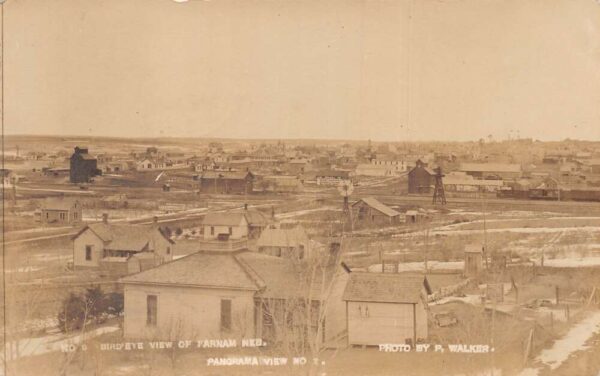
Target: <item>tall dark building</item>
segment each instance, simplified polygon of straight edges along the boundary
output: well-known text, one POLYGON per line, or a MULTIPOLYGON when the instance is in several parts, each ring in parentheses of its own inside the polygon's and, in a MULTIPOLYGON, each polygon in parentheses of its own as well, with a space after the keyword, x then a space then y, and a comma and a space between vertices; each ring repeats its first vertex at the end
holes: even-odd
POLYGON ((97 159, 94 157, 88 154, 88 149, 86 148, 75 147, 74 152, 70 158, 70 183, 82 183, 89 182, 92 177, 102 174, 101 172, 97 167, 97 159))
POLYGON ((432 170, 428 168, 426 164, 420 160, 418 160, 415 167, 408 173, 408 194, 427 194, 432 192, 435 184, 435 177, 436 173, 432 170))

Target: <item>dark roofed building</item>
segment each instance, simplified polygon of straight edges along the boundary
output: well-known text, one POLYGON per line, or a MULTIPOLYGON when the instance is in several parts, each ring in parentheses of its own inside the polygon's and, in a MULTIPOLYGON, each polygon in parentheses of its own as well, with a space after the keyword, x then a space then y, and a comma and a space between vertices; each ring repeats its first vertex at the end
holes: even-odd
POLYGON ((248 171, 206 171, 197 177, 200 191, 204 193, 227 194, 249 194, 253 192, 254 175, 248 171))
POLYGON ((89 154, 87 148, 75 147, 74 152, 70 158, 70 183, 85 183, 90 182, 93 177, 101 174, 101 171, 97 167, 97 159, 89 154))
POLYGON ((427 167, 427 164, 420 160, 417 160, 415 167, 409 171, 408 176, 408 194, 428 194, 433 192, 433 187, 435 184, 435 177, 436 173, 431 169, 427 167))

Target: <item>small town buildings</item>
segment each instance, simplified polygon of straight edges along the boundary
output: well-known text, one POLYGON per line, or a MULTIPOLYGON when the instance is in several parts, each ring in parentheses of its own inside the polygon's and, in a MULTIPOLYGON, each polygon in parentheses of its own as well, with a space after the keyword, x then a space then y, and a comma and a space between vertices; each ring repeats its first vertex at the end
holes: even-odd
POLYGON ((136 170, 141 171, 149 171, 163 169, 166 167, 165 162, 160 159, 146 158, 144 159, 136 162, 136 170))
POLYGON ((428 194, 433 192, 433 188, 435 185, 435 177, 436 173, 432 169, 428 168, 426 163, 422 162, 420 159, 416 161, 416 166, 409 171, 408 176, 408 194, 428 194))
POLYGON ((197 177, 200 192, 206 193, 223 194, 249 194, 253 192, 254 176, 250 171, 205 171, 197 177))
POLYGON ((367 198, 363 198, 353 204, 352 203, 353 216, 359 222, 383 225, 398 224, 400 223, 401 213, 383 204, 371 196, 367 198))
POLYGON ((316 342, 326 342, 342 334, 345 329, 345 315, 344 304, 341 298, 349 274, 344 269, 334 264, 328 267, 325 273, 316 273, 325 276, 311 281, 303 275, 300 261, 244 251, 227 253, 219 252, 198 252, 148 270, 122 278, 120 281, 124 287, 124 338, 131 339, 172 340, 177 339, 234 339, 261 338, 270 343, 300 340, 310 333, 316 342), (323 285, 331 286, 327 294, 323 294, 323 285), (316 335, 320 327, 321 335, 316 335), (307 302, 312 309, 306 308, 307 302))
POLYGON ((348 345, 368 345, 414 343, 428 338, 428 333, 427 297, 432 291, 426 278, 422 275, 408 275, 400 273, 382 273, 352 272, 345 288, 342 299, 346 302, 348 345))
POLYGON ((130 257, 143 252, 151 252, 160 263, 172 260, 173 254, 172 250, 174 242, 166 236, 156 224, 147 225, 113 224, 108 222, 107 215, 104 215, 103 221, 99 223, 94 223, 86 226, 73 237, 73 262, 75 267, 86 267, 97 268, 101 267, 110 269, 112 264, 125 264, 117 267, 127 269, 126 263, 130 257))
POLYGON ((76 224, 82 222, 82 208, 81 203, 77 200, 71 200, 62 198, 60 199, 48 199, 43 202, 38 210, 34 213, 36 221, 45 224, 76 224))
POLYGON ((561 187, 558 181, 551 177, 546 177, 544 181, 534 187, 529 189, 529 198, 533 199, 560 200, 561 187))
POLYGON ((346 170, 325 170, 317 173, 315 177, 316 177, 316 181, 317 185, 338 185, 344 181, 352 180, 351 172, 346 170))
POLYGON ((445 190, 449 192, 495 192, 503 187, 503 180, 483 179, 477 179, 472 176, 465 173, 457 172, 444 175, 443 182, 445 190))
POLYGON ((377 176, 381 177, 388 176, 396 176, 400 175, 406 171, 408 167, 405 161, 387 157, 388 158, 380 158, 382 159, 375 158, 370 161, 370 163, 364 163, 358 164, 355 171, 356 175, 369 176, 377 176))
POLYGON ((264 191, 269 192, 288 193, 292 193, 299 192, 303 191, 304 187, 302 180, 298 176, 292 175, 267 175, 262 177, 260 184, 259 182, 260 188, 264 191))
POLYGON ((101 174, 101 172, 97 166, 97 159, 89 154, 87 148, 75 147, 74 152, 70 158, 70 183, 85 183, 90 182, 93 177, 101 174))
POLYGON ((297 226, 291 229, 273 228, 268 228, 264 230, 258 239, 256 247, 259 253, 266 254, 278 257, 295 257, 299 259, 306 257, 310 247, 309 242, 309 238, 302 226, 297 226))
POLYGON ((521 177, 522 173, 521 165, 517 164, 497 163, 462 163, 460 166, 459 171, 463 172, 476 178, 485 179, 493 178, 500 179, 516 179, 521 177))

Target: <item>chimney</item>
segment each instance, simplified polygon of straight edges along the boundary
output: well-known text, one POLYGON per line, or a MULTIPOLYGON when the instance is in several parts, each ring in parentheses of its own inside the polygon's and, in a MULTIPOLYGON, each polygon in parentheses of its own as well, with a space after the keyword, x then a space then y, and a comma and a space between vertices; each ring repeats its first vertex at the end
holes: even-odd
POLYGON ((109 223, 108 222, 108 213, 103 213, 102 216, 102 222, 105 224, 109 223))

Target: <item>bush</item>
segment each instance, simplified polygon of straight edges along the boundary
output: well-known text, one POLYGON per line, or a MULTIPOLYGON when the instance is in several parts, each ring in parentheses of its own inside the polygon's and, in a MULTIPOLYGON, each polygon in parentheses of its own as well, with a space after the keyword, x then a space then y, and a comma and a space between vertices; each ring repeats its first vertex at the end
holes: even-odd
POLYGON ((106 312, 110 315, 116 316, 120 316, 124 309, 124 298, 123 294, 113 292, 108 294, 105 296, 106 300, 106 312))
POLYGON ((83 325, 85 318, 85 301, 80 297, 72 293, 64 301, 62 310, 59 313, 57 319, 58 319, 59 329, 64 333, 80 329, 83 325))
POLYGON ((94 320, 95 323, 101 323, 108 317, 121 315, 124 309, 124 299, 123 294, 114 292, 106 294, 103 293, 100 287, 96 287, 88 288, 83 296, 79 296, 72 293, 67 297, 63 303, 63 307, 58 316, 59 329, 65 333, 81 329, 85 320, 94 320))

